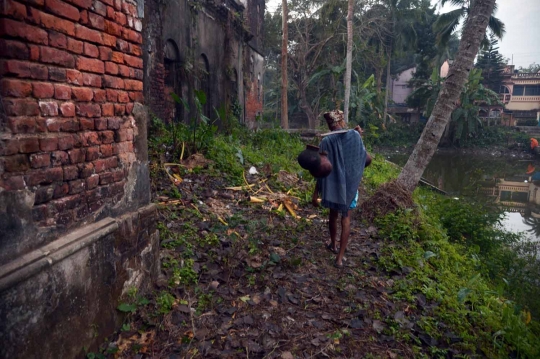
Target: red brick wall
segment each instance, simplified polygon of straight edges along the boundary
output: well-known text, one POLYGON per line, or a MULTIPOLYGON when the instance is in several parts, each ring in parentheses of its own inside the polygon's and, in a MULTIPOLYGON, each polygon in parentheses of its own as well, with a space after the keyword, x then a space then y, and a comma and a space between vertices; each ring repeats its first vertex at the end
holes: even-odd
POLYGON ((262 116, 263 111, 262 90, 262 84, 260 89, 261 93, 259 96, 256 80, 250 84, 250 86, 245 88, 246 94, 246 98, 245 102, 246 112, 245 114, 246 118, 246 122, 251 126, 255 126, 258 115, 262 116))
POLYGON ((0 124, 0 188, 11 191, 27 189, 35 193, 33 220, 40 226, 69 226, 97 211, 108 203, 114 204, 122 197, 129 165, 135 158, 133 151, 133 140, 136 129, 131 112, 136 101, 143 102, 143 72, 141 24, 135 4, 124 0, 4 0, 0 11, 0 93, 4 112, 0 124))

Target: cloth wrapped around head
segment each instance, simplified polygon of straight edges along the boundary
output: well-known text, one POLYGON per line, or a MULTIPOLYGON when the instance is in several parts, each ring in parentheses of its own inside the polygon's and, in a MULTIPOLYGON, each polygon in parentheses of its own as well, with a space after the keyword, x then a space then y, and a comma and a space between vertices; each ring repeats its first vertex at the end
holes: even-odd
POLYGON ((334 111, 327 112, 323 114, 324 117, 326 121, 330 131, 333 131, 345 128, 345 124, 343 111, 337 110, 332 110, 334 111))

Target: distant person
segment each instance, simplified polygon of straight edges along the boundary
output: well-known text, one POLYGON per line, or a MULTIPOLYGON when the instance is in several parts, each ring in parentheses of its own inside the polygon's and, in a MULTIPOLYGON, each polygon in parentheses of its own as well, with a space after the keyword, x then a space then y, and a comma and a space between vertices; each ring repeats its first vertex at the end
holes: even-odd
POLYGON ((534 138, 530 138, 530 143, 531 151, 536 151, 535 148, 537 148, 539 145, 538 141, 534 138))
MULTIPOLYGON (((350 231, 350 220, 349 211, 357 206, 358 194, 358 188, 363 175, 364 168, 371 163, 371 159, 364 146, 361 135, 363 131, 358 125, 354 130, 330 134, 323 139, 320 145, 320 150, 328 153, 328 158, 332 165, 332 170, 328 176, 318 179, 312 197, 313 206, 319 206, 318 199, 320 193, 322 198, 321 205, 330 210, 329 219, 330 242, 326 244, 327 249, 336 254, 335 267, 343 268, 343 258, 348 242, 350 231), (337 245, 337 222, 341 213, 341 233, 338 250, 337 245)), ((323 114, 329 128, 332 132, 346 129, 342 111, 337 110, 323 114)))

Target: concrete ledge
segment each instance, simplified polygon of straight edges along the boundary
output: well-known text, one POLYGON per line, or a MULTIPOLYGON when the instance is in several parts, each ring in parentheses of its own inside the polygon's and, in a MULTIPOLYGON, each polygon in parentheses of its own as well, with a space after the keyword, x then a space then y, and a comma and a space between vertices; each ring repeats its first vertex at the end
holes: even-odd
POLYGON ((0 292, 1 292, 41 271, 44 267, 51 266, 83 248, 88 246, 96 241, 117 230, 118 226, 117 222, 111 218, 107 218, 74 231, 69 234, 64 236, 45 246, 20 257, 15 260, 0 267, 0 292))

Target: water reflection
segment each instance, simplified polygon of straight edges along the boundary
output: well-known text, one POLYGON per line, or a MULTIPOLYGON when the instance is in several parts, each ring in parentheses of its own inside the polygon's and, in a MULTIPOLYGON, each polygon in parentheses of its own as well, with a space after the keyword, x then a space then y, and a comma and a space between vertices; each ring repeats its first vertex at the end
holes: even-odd
MULTIPOLYGON (((489 198, 504 208, 507 215, 502 224, 506 229, 515 232, 525 232, 526 236, 532 239, 540 239, 540 162, 525 160, 492 158, 485 156, 479 156, 448 154, 436 154, 423 175, 426 179, 452 196, 476 196, 481 195, 489 198)), ((390 155, 387 159, 400 165, 405 165, 408 155, 390 155)))

